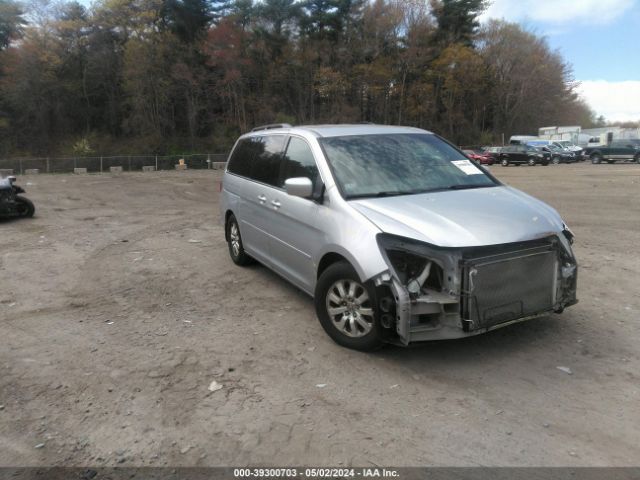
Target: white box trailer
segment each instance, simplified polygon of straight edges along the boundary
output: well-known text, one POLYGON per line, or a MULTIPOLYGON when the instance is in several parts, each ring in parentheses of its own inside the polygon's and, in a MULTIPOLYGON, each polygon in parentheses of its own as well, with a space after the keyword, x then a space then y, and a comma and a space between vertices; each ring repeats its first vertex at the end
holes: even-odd
POLYGON ((568 141, 577 145, 582 130, 580 126, 553 126, 549 127, 543 127, 539 129, 539 138, 547 140, 562 141, 568 141))
POLYGON ((514 135, 510 137, 509 142, 512 145, 526 144, 529 141, 536 140, 540 139, 539 138, 535 136, 519 135, 514 135))
POLYGON ((581 129, 582 130, 580 126, 563 126, 561 127, 557 127, 557 133, 562 134, 577 134, 581 133, 581 129))

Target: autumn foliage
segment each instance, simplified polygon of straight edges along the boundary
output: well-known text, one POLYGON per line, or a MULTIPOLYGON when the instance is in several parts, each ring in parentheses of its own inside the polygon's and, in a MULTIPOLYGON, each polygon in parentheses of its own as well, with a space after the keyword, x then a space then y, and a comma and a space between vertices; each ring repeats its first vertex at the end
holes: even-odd
POLYGON ((493 21, 481 26, 477 19, 486 6, 484 0, 260 0, 98 0, 88 9, 76 2, 50 3, 44 0, 32 3, 37 9, 28 12, 16 1, 0 0, 0 154, 51 154, 67 152, 82 139, 100 154, 130 150, 161 153, 176 149, 227 150, 236 135, 262 123, 285 122, 300 124, 347 122, 366 122, 413 125, 432 130, 460 144, 497 143, 503 134, 534 133, 543 125, 588 123, 592 114, 577 98, 570 68, 558 54, 550 50, 545 40, 515 24, 493 21))

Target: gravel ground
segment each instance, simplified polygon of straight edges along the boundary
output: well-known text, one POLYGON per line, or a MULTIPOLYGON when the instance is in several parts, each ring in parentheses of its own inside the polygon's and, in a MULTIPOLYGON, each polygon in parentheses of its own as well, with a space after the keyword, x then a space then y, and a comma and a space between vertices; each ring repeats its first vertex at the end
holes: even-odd
POLYGON ((577 236, 575 248, 579 263, 579 304, 558 315, 535 320, 464 340, 427 343, 407 349, 389 347, 370 355, 339 348, 325 335, 315 317, 312 300, 261 266, 239 269, 229 260, 217 211, 219 171, 201 171, 79 176, 43 175, 19 179, 38 208, 34 220, 0 222, 0 465, 136 466, 293 465, 618 466, 637 465, 640 454, 640 292, 640 165, 580 165, 492 168, 502 180, 550 203, 560 212, 577 236), (207 390, 213 380, 222 385, 220 391, 207 390))

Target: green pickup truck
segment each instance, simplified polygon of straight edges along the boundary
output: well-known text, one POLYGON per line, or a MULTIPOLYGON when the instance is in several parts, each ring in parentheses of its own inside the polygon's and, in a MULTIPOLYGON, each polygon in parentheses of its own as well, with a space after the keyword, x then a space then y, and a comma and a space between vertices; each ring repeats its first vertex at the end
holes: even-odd
POLYGON ((603 160, 609 163, 613 163, 618 160, 629 161, 633 161, 640 164, 640 139, 616 139, 611 141, 608 145, 598 146, 590 146, 585 149, 584 156, 590 158, 591 162, 595 164, 600 164, 603 160))

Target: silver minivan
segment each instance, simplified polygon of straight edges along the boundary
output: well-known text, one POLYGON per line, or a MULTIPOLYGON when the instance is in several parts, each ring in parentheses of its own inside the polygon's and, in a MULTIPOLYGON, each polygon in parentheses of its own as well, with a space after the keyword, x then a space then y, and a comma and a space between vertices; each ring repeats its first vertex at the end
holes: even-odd
POLYGON ((339 345, 369 351, 385 343, 404 345, 414 342, 470 336, 511 324, 556 312, 576 303, 577 263, 572 250, 573 235, 554 208, 497 180, 489 171, 467 159, 461 151, 436 135, 418 128, 371 125, 325 125, 311 126, 267 125, 240 137, 232 150, 223 179, 220 207, 231 259, 240 266, 259 261, 313 297, 321 326, 339 345))

